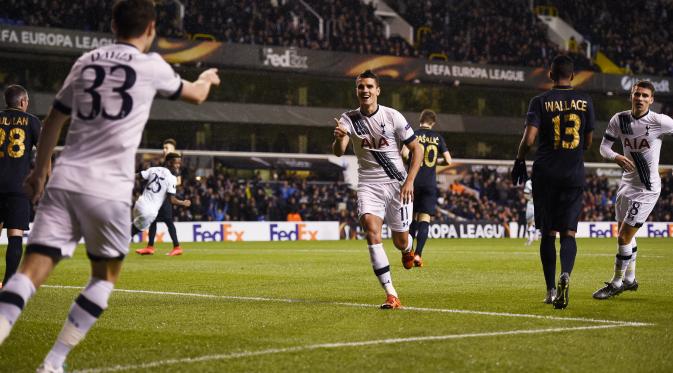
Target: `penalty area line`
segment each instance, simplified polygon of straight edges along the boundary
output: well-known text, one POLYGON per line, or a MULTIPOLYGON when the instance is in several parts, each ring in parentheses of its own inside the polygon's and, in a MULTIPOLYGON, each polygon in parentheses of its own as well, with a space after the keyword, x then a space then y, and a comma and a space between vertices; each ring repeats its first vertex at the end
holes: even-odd
POLYGON ((397 344, 411 342, 424 342, 453 340, 469 338, 490 337, 513 335, 539 334, 602 329, 635 326, 626 324, 611 324, 603 325, 555 328, 514 330, 510 331, 475 333, 457 334, 384 339, 353 342, 343 342, 315 344, 282 348, 276 348, 253 351, 245 351, 174 359, 160 360, 138 364, 120 365, 79 370, 75 370, 74 373, 96 373, 113 372, 129 370, 140 370, 170 365, 198 363, 277 354, 301 352, 322 349, 328 349, 397 344))
MULTIPOLYGON (((266 302, 289 303, 314 304, 319 305, 335 305, 347 307, 364 308, 378 308, 380 305, 344 302, 337 302, 313 300, 263 297, 218 295, 198 293, 172 292, 125 289, 114 289, 114 292, 136 294, 144 294, 170 296, 178 296, 239 301, 266 302)), ((426 312, 468 314, 501 317, 527 318, 548 320, 596 323, 626 326, 650 326, 655 324, 641 322, 610 320, 576 317, 568 317, 544 315, 526 314, 469 310, 405 306, 399 311, 416 312, 426 312)), ((41 287, 57 289, 82 289, 82 287, 61 285, 44 285, 41 287)))

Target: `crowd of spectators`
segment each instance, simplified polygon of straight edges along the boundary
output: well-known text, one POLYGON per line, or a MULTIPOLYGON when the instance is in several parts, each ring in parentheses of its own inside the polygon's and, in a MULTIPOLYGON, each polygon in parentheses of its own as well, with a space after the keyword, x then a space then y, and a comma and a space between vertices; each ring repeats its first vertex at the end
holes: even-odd
POLYGON ((673 21, 673 2, 666 0, 648 0, 637 2, 602 0, 591 1, 581 0, 538 0, 539 5, 552 5, 556 7, 560 17, 567 21, 585 37, 591 41, 592 49, 601 51, 619 66, 627 68, 630 72, 638 74, 665 75, 673 76, 673 29, 670 25, 673 21))
MULTIPOLYGON (((158 12, 157 25, 159 36, 182 38, 198 34, 207 34, 222 42, 282 46, 372 54, 428 57, 437 52, 452 61, 527 66, 546 66, 558 50, 546 37, 546 30, 529 9, 527 1, 502 2, 493 0, 415 1, 404 0, 390 1, 400 14, 416 28, 427 26, 432 32, 424 34, 415 49, 400 36, 387 37, 384 24, 375 14, 373 2, 366 4, 360 0, 309 0, 302 2, 295 0, 220 0, 212 1, 180 0, 184 7, 184 18, 180 21, 180 8, 172 1, 160 1, 157 6, 158 12), (324 20, 324 34, 319 34, 318 19, 304 4, 308 5, 324 20)), ((0 22, 32 26, 70 28, 98 32, 110 32, 110 10, 113 0, 84 0, 76 2, 63 2, 51 0, 8 0, 0 9, 0 22)), ((590 68, 590 64, 581 52, 573 55, 580 69, 590 68)))
MULTIPOLYGON (((347 184, 339 182, 311 181, 281 172, 275 172, 271 180, 262 180, 258 174, 249 178, 241 178, 231 175, 224 169, 219 168, 209 177, 194 177, 195 170, 183 169, 182 184, 178 189, 179 197, 192 200, 191 208, 174 207, 174 215, 178 221, 338 221, 355 232, 358 226, 356 194, 347 184)), ((465 221, 485 221, 503 223, 524 221, 526 200, 521 187, 514 187, 505 168, 477 167, 462 173, 447 187, 440 191, 434 221, 440 223, 451 223, 465 221)), ((588 173, 581 221, 614 221, 614 207, 617 185, 616 180, 588 173)), ((673 221, 673 177, 665 175, 662 179, 662 191, 660 201, 650 217, 650 221, 673 221)), ((136 197, 143 188, 139 179, 136 185, 136 197)), ((157 163, 145 162, 138 169, 146 168, 157 163)))
MULTIPOLYGON (((462 61, 483 64, 515 65, 535 67, 548 66, 552 58, 562 51, 547 38, 546 26, 536 18, 529 6, 529 1, 523 0, 508 1, 486 0, 425 0, 421 1, 407 0, 391 0, 389 2, 403 18, 412 24, 416 30, 421 30, 417 44, 419 54, 426 57, 435 54, 446 56, 450 61, 462 61)), ((570 52, 579 70, 591 69, 592 65, 589 59, 578 49, 570 52)))

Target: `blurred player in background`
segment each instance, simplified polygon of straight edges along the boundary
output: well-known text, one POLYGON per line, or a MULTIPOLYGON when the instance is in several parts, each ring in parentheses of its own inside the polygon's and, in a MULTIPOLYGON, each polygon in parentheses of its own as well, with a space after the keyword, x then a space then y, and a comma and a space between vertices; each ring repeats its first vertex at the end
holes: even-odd
POLYGON ((157 53, 147 53, 156 35, 154 2, 150 0, 117 0, 112 9, 112 28, 117 42, 85 53, 75 62, 48 112, 39 141, 35 168, 25 181, 26 191, 33 202, 40 202, 29 238, 25 257, 17 273, 9 280, 0 293, 0 344, 5 340, 29 300, 61 259, 72 256, 79 241, 83 236, 92 271, 90 281, 73 303, 62 329, 38 372, 62 372, 66 356, 85 336, 107 307, 109 297, 120 274, 123 259, 128 252, 131 227, 130 215, 136 153, 156 93, 174 99, 180 98, 193 103, 202 103, 207 97, 211 86, 219 84, 216 68, 204 71, 195 82, 183 81, 157 53), (51 157, 62 127, 67 121, 71 121, 64 146, 45 191, 45 184, 51 157))
POLYGON ((32 147, 37 146, 42 122, 32 114, 27 113, 29 102, 28 92, 21 85, 10 85, 4 90, 5 110, 0 111, 0 235, 3 227, 7 229, 8 241, 5 260, 6 266, 3 280, 0 284, 0 289, 17 270, 22 256, 22 246, 23 234, 29 227, 31 208, 30 200, 23 191, 22 184, 30 169, 32 147))
POLYGON ((422 160, 423 152, 410 125, 398 111, 378 104, 378 97, 381 92, 379 77, 367 69, 356 78, 356 94, 360 105, 358 109, 343 113, 340 119, 335 119, 334 140, 332 145, 333 153, 337 156, 342 156, 346 151, 350 140, 352 140, 354 152, 358 160, 358 213, 361 224, 366 233, 371 262, 375 273, 386 293, 386 302, 380 306, 383 309, 401 308, 401 304, 391 279, 389 262, 382 243, 381 233, 384 219, 392 231, 393 242, 396 248, 402 251, 403 266, 407 269, 413 268, 414 255, 412 239, 408 232, 411 219, 413 195, 413 184, 422 160), (407 174, 405 170, 400 150, 403 145, 409 148, 413 158, 407 174))
MULTIPOLYGON (((157 230, 157 224, 160 220, 165 223, 173 244, 173 250, 166 255, 173 256, 182 254, 182 250, 179 243, 175 226, 173 220, 173 204, 169 198, 166 198, 163 202, 154 221, 153 221, 149 227, 148 238, 148 246, 144 248, 135 250, 136 253, 142 255, 150 255, 154 254, 154 242, 157 230)), ((176 153, 176 147, 177 143, 174 139, 170 138, 163 141, 163 151, 164 161, 167 154, 172 153, 176 153)), ((176 175, 177 181, 176 185, 180 185, 180 178, 179 173, 176 175)))
MULTIPOLYGON (((164 165, 160 167, 152 167, 146 170, 140 171, 140 177, 148 181, 141 196, 137 200, 133 209, 133 223, 132 236, 145 230, 154 222, 156 222, 158 214, 167 201, 172 210, 172 205, 179 205, 185 207, 190 207, 192 203, 188 200, 180 200, 175 197, 177 184, 177 176, 180 172, 181 162, 181 156, 177 153, 168 153, 165 157, 164 165)), ((175 245, 172 250, 166 255, 173 256, 180 255, 183 253, 179 245, 175 245)), ((153 248, 150 253, 145 249, 140 249, 135 251, 142 255, 150 255, 155 253, 153 248)), ((173 225, 173 234, 175 234, 175 229, 173 225)))
POLYGON ((533 200, 532 179, 528 179, 525 183, 524 188, 524 196, 526 200, 526 205, 525 214, 527 234, 528 238, 525 246, 530 246, 537 238, 537 230, 535 226, 534 204, 533 200))
POLYGON ((541 230, 540 254, 547 288, 547 294, 543 302, 553 304, 556 309, 564 309, 568 306, 570 276, 574 265, 577 249, 575 236, 583 202, 585 175, 583 156, 585 150, 590 148, 594 126, 594 111, 592 101, 588 95, 575 91, 570 85, 574 75, 574 65, 572 59, 561 54, 553 59, 549 75, 554 84, 552 89, 533 98, 530 103, 526 119, 526 126, 512 171, 514 185, 524 183, 527 178, 525 158, 539 134, 539 141, 532 173, 532 186, 536 227, 541 230), (555 242, 556 234, 560 234, 560 250, 561 272, 558 283, 558 289, 554 287, 556 268, 556 257, 555 242))
MULTIPOLYGON (((414 261, 414 266, 423 267, 422 254, 428 235, 431 218, 435 213, 438 195, 436 169, 440 153, 447 165, 451 165, 451 157, 444 140, 442 136, 432 130, 437 121, 437 114, 433 111, 425 108, 419 118, 420 128, 414 132, 423 151, 423 157, 418 174, 414 181, 413 220, 410 227, 410 233, 416 243, 414 261)), ((403 156, 408 155, 408 148, 402 148, 403 156)))
POLYGON ((661 192, 661 181, 658 170, 663 135, 673 135, 673 119, 666 115, 652 112, 649 107, 654 101, 655 87, 650 81, 639 81, 631 88, 631 110, 615 114, 609 122, 600 147, 600 153, 606 159, 615 162, 624 170, 617 193, 615 207, 616 219, 618 223, 618 251, 616 256, 613 278, 593 294, 594 299, 606 299, 627 291, 636 291, 639 286, 635 276, 637 251, 635 236, 639 228, 643 225, 654 208, 661 192), (619 154, 612 150, 612 146, 619 138, 624 154, 619 154))

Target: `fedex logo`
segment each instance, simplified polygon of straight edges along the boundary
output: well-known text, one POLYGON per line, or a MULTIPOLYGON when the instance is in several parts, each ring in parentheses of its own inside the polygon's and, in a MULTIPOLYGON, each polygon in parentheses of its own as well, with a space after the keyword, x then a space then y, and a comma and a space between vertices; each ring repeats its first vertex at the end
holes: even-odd
POLYGON ((243 230, 236 231, 231 229, 232 225, 230 224, 222 224, 219 226, 219 230, 212 231, 206 230, 202 230, 202 224, 193 224, 193 242, 224 241, 243 241, 245 231, 243 230))
POLYGON ((669 224, 665 227, 662 228, 664 229, 656 229, 655 225, 648 222, 647 227, 647 237, 673 237, 673 224, 669 224))
POLYGON ((279 228, 279 224, 270 224, 270 241, 295 240, 317 240, 317 230, 306 230, 306 224, 296 224, 294 230, 283 230, 279 228))
POLYGON ((605 229, 601 229, 598 224, 589 224, 589 237, 593 238, 618 237, 618 229, 617 224, 612 223, 614 224, 610 224, 609 228, 605 229))

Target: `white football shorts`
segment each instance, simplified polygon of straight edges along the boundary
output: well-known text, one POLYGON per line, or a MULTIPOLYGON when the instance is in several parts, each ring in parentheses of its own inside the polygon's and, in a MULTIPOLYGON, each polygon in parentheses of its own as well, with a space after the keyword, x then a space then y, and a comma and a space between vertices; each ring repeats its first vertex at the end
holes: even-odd
POLYGON ((149 208, 141 203, 137 202, 133 208, 133 225, 138 229, 142 231, 147 230, 152 223, 156 220, 159 211, 155 208, 149 208))
POLYGON ((530 224, 534 224, 535 220, 534 209, 534 205, 532 201, 530 202, 528 202, 526 206, 526 213, 525 211, 526 217, 526 221, 530 224))
POLYGON ((60 249, 62 257, 72 257, 76 246, 80 239, 84 238, 87 253, 90 258, 101 258, 106 259, 123 258, 128 252, 131 237, 130 204, 119 201, 111 200, 55 188, 47 188, 45 193, 37 209, 34 221, 27 243, 60 249))
POLYGON ((653 210, 659 197, 660 192, 642 191, 626 184, 622 183, 617 192, 615 207, 616 220, 635 227, 639 227, 648 220, 647 219, 653 210))
POLYGON ((382 184, 359 184, 357 193, 358 199, 358 216, 359 218, 368 213, 380 217, 390 228, 393 232, 404 232, 409 230, 412 217, 413 203, 402 204, 400 195, 401 185, 397 182, 382 184))

